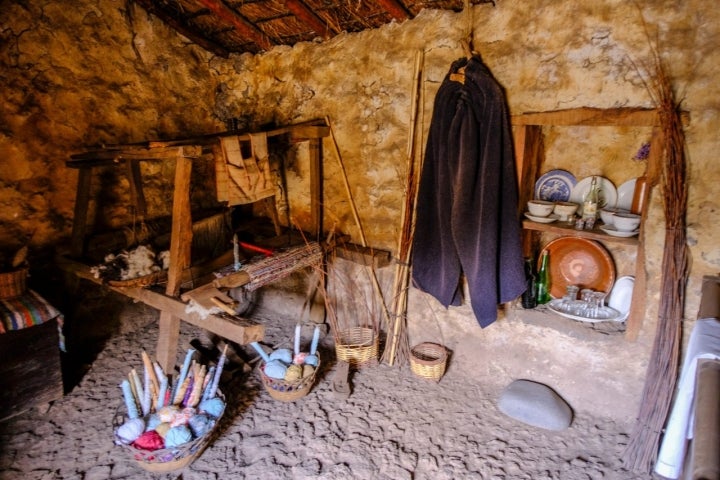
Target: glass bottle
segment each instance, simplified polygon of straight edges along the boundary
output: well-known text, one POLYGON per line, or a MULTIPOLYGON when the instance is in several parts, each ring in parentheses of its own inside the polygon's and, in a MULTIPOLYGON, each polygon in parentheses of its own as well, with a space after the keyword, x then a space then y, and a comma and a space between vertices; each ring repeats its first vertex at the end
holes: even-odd
POLYGON ((584 198, 583 202, 583 206, 582 217, 584 221, 590 218, 595 219, 597 214, 599 199, 599 192, 597 182, 597 177, 593 175, 590 187, 584 198))
POLYGON ((544 251, 542 255, 540 269, 538 270, 536 286, 536 298, 537 304, 546 304, 551 300, 550 291, 549 255, 549 251, 544 251))
POLYGON ((521 298, 521 304, 524 309, 530 309, 535 308, 537 304, 536 297, 535 275, 532 258, 526 257, 524 265, 526 284, 526 289, 521 298))

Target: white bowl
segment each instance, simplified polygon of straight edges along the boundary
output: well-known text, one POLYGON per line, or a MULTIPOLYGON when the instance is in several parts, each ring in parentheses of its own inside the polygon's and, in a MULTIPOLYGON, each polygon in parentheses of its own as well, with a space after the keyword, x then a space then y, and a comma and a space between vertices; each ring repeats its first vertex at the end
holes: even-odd
POLYGON ((627 214, 631 213, 630 211, 625 209, 614 207, 610 207, 608 208, 604 208, 599 211, 600 217, 604 224, 611 226, 614 224, 614 216, 617 214, 627 214))
POLYGON ((553 211, 554 207, 554 203, 552 202, 540 200, 529 200, 528 203, 528 210, 531 215, 538 217, 546 217, 550 215, 553 211))
POLYGON ((639 227, 641 219, 640 215, 629 213, 615 213, 613 217, 613 224, 616 229, 622 231, 635 231, 639 227))
POLYGON ((575 203, 569 202, 557 202, 554 207, 554 213, 558 215, 561 221, 566 221, 570 215, 573 215, 578 209, 579 205, 575 203))

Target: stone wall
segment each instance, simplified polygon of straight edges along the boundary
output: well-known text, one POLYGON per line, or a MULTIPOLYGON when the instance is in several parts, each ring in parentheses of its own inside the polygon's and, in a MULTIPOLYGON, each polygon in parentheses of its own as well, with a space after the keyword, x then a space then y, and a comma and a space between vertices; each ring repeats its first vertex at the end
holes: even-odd
MULTIPOLYGON (((394 251, 400 223, 415 52, 424 52, 422 133, 428 129, 434 95, 451 62, 463 55, 459 42, 472 27, 474 45, 505 90, 512 114, 580 107, 653 107, 647 88, 653 46, 667 60, 683 108, 692 115, 687 131, 689 174, 688 234, 693 266, 687 292, 686 333, 697 311, 701 276, 719 270, 717 180, 720 167, 712 155, 720 148, 717 81, 719 14, 710 0, 566 2, 536 0, 521 3, 504 1, 472 7, 472 14, 426 10, 414 20, 357 34, 344 34, 326 42, 275 48, 262 55, 237 55, 228 59, 216 58, 189 43, 142 10, 122 2, 78 2, 73 10, 53 1, 41 8, 16 1, 0 21, 2 74, 0 125, 0 246, 28 242, 37 250, 51 248, 67 238, 71 224, 76 173, 63 167, 65 158, 88 145, 184 136, 219 131, 232 117, 251 130, 267 124, 282 125, 329 116, 368 244, 394 251)), ((451 347, 456 368, 464 368, 472 380, 507 383, 513 378, 530 378, 555 387, 576 408, 630 420, 636 413, 656 324, 664 234, 661 191, 654 190, 645 232, 648 279, 647 311, 639 339, 631 343, 618 336, 583 336, 533 323, 518 310, 508 309, 494 325, 481 331, 467 306, 445 310, 420 292, 411 292, 410 341, 433 339, 451 347)), ((578 178, 602 172, 618 184, 639 174, 644 167, 631 159, 649 133, 641 129, 595 132, 546 130, 548 166, 571 167, 578 178)), ((359 237, 332 144, 325 140, 325 226, 335 224, 358 241, 359 237)), ((95 206, 99 223, 119 224, 131 217, 122 175, 107 173, 104 193, 106 201, 95 206)), ((286 170, 292 215, 302 226, 308 217, 307 167, 300 147, 296 162, 286 170)), ((151 208, 161 211, 168 193, 171 165, 148 172, 151 208)), ((382 285, 391 285, 391 271, 380 271, 382 285)))

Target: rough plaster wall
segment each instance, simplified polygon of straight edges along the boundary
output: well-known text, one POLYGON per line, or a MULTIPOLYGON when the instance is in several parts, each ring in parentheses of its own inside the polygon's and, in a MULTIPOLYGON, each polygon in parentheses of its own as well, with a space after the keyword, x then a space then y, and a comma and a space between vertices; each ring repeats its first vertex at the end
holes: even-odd
MULTIPOLYGON (((424 129, 428 126, 434 95, 451 61, 463 55, 458 42, 467 30, 468 15, 426 11, 413 21, 355 35, 341 36, 322 45, 302 44, 256 56, 242 56, 230 63, 217 60, 213 65, 223 87, 220 102, 229 116, 250 116, 260 123, 272 121, 285 123, 330 115, 369 245, 395 250, 406 161, 405 150, 410 112, 413 56, 418 48, 425 51, 424 102, 424 129)), ((504 2, 473 7, 474 45, 507 92, 512 113, 577 107, 653 107, 644 82, 648 80, 651 48, 634 1, 562 2, 536 0, 522 3, 504 2)), ((480 378, 503 382, 525 376, 553 385, 579 409, 588 409, 629 420, 636 414, 656 322, 664 232, 661 192, 655 189, 646 226, 648 289, 647 313, 638 342, 630 343, 619 337, 580 339, 517 319, 523 314, 511 309, 496 325, 481 331, 467 306, 447 311, 415 291, 411 299, 411 341, 443 340, 454 352, 456 362, 480 378)), ((693 268, 688 289, 687 315, 690 328, 697 308, 701 275, 717 272, 720 263, 715 242, 717 218, 718 206, 711 179, 718 178, 718 167, 711 152, 718 147, 717 87, 713 80, 717 62, 718 14, 708 1, 638 2, 652 36, 657 29, 658 49, 671 67, 671 75, 693 120, 687 131, 691 178, 688 219, 693 268)), ((594 173, 608 176, 618 185, 641 174, 646 166, 631 158, 649 135, 648 129, 546 130, 547 168, 569 168, 579 179, 594 173)), ((337 170, 334 153, 326 141, 326 223, 336 222, 357 240, 358 235, 337 170)), ((632 273, 633 252, 613 247, 620 274, 632 273)), ((306 204, 302 191, 291 191, 291 198, 306 204)))
MULTIPOLYGON (((0 121, 0 203, 0 245, 21 238, 39 246, 51 246, 70 229, 76 172, 63 168, 66 157, 86 145, 184 136, 220 130, 225 119, 237 118, 251 130, 267 124, 284 124, 330 116, 369 245, 395 250, 404 180, 414 52, 425 51, 423 131, 427 130, 435 93, 451 61, 463 55, 458 43, 468 29, 467 13, 425 11, 415 20, 359 34, 340 36, 328 42, 276 48, 260 56, 238 55, 227 60, 211 57, 137 8, 127 9, 125 2, 85 2, 68 9, 63 2, 49 2, 43 6, 3 2, 1 58, 3 62, 0 121)), ((633 1, 584 2, 537 0, 522 3, 502 1, 472 8, 475 47, 506 90, 512 113, 579 107, 653 106, 640 76, 650 48, 633 1)), ((629 419, 635 416, 655 327, 664 230, 660 191, 652 197, 646 234, 649 306, 639 340, 632 344, 619 337, 587 339, 535 325, 514 309, 502 314, 497 324, 480 331, 468 306, 446 310, 418 292, 411 291, 410 341, 441 340, 453 351, 453 367, 466 369, 470 381, 506 383, 515 378, 532 378, 555 387, 577 409, 629 419)), ((688 231, 693 259, 686 317, 695 317, 701 275, 719 271, 717 210, 718 146, 717 51, 720 17, 711 0, 657 1, 638 2, 652 32, 657 27, 660 52, 667 58, 692 120, 687 130, 690 188, 688 231)), ((546 131, 550 160, 560 166, 571 164, 580 178, 591 172, 591 165, 618 165, 603 172, 618 183, 637 174, 639 166, 628 159, 646 138, 644 131, 566 133, 546 131)), ((325 221, 359 238, 331 144, 325 141, 325 221)), ((293 213, 301 225, 307 218, 307 167, 301 145, 287 175, 293 213)), ((171 168, 160 166, 150 172, 158 210, 167 196, 171 168)), ((122 176, 107 174, 108 197, 125 201, 122 176)), ((108 210, 95 217, 125 219, 133 212, 108 210)), ((386 291, 392 283, 390 268, 378 273, 386 291)))
MULTIPOLYGON (((77 171, 63 166, 69 155, 92 145, 133 142, 217 131, 221 123, 211 116, 214 84, 206 62, 210 55, 193 45, 131 3, 116 1, 77 1, 70 7, 64 2, 15 2, 3 1, 0 22, 0 77, 3 85, 0 96, 0 247, 10 249, 27 242, 37 249, 52 247, 68 235, 72 220, 77 171)), ((127 223, 132 214, 125 175, 116 168, 97 174, 93 198, 102 200, 106 206, 100 211, 91 210, 90 219, 102 225, 117 226, 127 223)), ((168 213, 167 200, 171 195, 172 164, 146 165, 148 208, 151 216, 168 213)))

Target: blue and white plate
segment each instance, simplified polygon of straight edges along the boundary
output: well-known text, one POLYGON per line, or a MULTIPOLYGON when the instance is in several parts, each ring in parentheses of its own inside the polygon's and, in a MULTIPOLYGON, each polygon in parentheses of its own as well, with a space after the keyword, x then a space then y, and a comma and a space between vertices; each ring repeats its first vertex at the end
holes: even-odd
POLYGON ((575 176, 568 171, 556 169, 548 172, 541 176, 535 183, 535 199, 557 202, 562 201, 569 201, 571 193, 577 182, 575 176))

